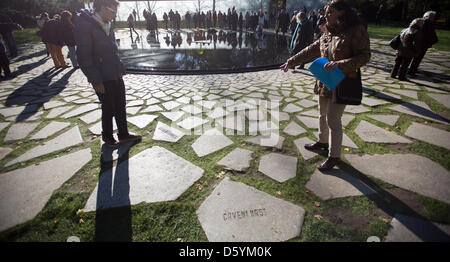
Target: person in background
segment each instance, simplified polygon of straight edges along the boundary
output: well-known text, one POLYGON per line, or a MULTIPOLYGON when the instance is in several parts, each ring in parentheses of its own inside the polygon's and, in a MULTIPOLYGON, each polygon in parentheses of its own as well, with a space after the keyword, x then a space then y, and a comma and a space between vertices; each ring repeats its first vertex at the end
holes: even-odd
POLYGON ((18 55, 16 42, 13 35, 13 31, 16 30, 23 30, 22 26, 16 23, 13 23, 9 18, 10 22, 8 22, 0 23, 0 33, 2 36, 4 41, 8 48, 10 53, 10 57, 13 58, 17 56, 18 55))
MULTIPOLYGON (((369 37, 367 31, 362 24, 355 10, 343 1, 331 2, 326 9, 326 25, 327 31, 316 41, 289 59, 281 67, 286 72, 297 65, 318 57, 325 57, 330 61, 323 66, 326 71, 330 71, 334 68, 339 68, 349 78, 359 78, 359 68, 363 66, 369 62, 371 54, 369 37)), ((333 101, 333 92, 329 90, 323 83, 317 80, 317 93, 319 97, 319 142, 304 145, 305 149, 314 151, 319 150, 329 150, 329 155, 326 161, 317 168, 321 171, 326 171, 331 169, 340 162, 343 135, 341 118, 345 108, 346 104, 338 104, 333 101), (331 135, 331 142, 329 145, 329 132, 331 135)))
POLYGON ((72 63, 72 65, 75 69, 79 68, 76 55, 76 45, 73 33, 74 26, 72 22, 72 14, 68 11, 67 10, 62 12, 61 16, 60 27, 59 26, 60 32, 60 36, 62 39, 63 45, 67 45, 69 52, 69 56, 72 63))
POLYGON ((66 62, 62 53, 62 46, 64 45, 63 40, 60 36, 60 14, 55 14, 52 19, 51 19, 45 23, 42 31, 43 40, 47 45, 49 49, 54 65, 56 69, 64 68, 68 67, 66 62))
POLYGON ((139 36, 139 35, 135 29, 135 19, 132 12, 131 14, 130 12, 130 14, 127 19, 129 30, 130 28, 130 35, 132 39, 133 37, 133 30, 136 34, 138 38, 139 36))
POLYGON ((291 35, 294 35, 294 32, 296 28, 298 23, 297 20, 297 12, 295 9, 293 12, 293 15, 290 20, 289 28, 291 31, 291 35))
POLYGON ((419 66, 428 49, 438 42, 438 38, 435 31, 434 24, 436 13, 435 11, 427 11, 423 17, 424 20, 422 28, 422 40, 423 40, 421 48, 418 55, 414 57, 408 70, 408 74, 415 77, 419 66))
POLYGON ((409 27, 403 30, 400 34, 401 43, 397 50, 394 66, 391 72, 391 77, 394 78, 398 75, 398 79, 401 81, 406 81, 406 75, 409 65, 414 57, 418 56, 421 50, 422 40, 422 34, 421 30, 423 25, 423 18, 416 18, 410 23, 409 27))
POLYGON ((102 139, 107 146, 115 146, 123 142, 142 139, 139 134, 130 134, 127 127, 125 85, 122 77, 125 73, 125 68, 119 56, 114 31, 111 25, 111 21, 116 17, 119 0, 95 0, 94 5, 94 11, 84 10, 80 10, 80 15, 75 25, 74 34, 77 47, 77 55, 80 68, 87 78, 88 82, 92 84, 101 104, 102 114, 102 139), (113 117, 117 125, 119 142, 114 139, 113 132, 113 117))
MULTIPOLYGON (((48 13, 44 12, 39 17, 37 21, 37 25, 39 29, 39 32, 38 30, 37 34, 42 40, 42 30, 44 26, 44 25, 49 19, 48 13)), ((45 46, 46 50, 47 58, 50 54, 49 53, 49 50, 46 43, 44 42, 43 42, 45 46)))
POLYGON ((12 74, 10 70, 9 64, 10 64, 9 60, 6 54, 6 50, 2 40, 0 40, 0 81, 4 80, 3 79, 12 78, 16 76, 12 74), (5 76, 4 78, 1 75, 3 69, 5 76))
POLYGON ((317 23, 315 29, 315 36, 314 38, 315 40, 319 39, 322 34, 322 30, 319 29, 320 25, 324 25, 326 23, 326 19, 324 15, 325 11, 324 12, 324 8, 320 8, 318 11, 318 15, 319 15, 317 19, 317 23))
POLYGON ((165 27, 166 31, 168 28, 168 16, 166 12, 164 12, 163 16, 163 20, 165 27))
MULTIPOLYGON (((291 41, 290 48, 290 52, 291 56, 298 53, 313 42, 314 31, 314 27, 312 22, 306 15, 302 10, 297 14, 296 19, 297 25, 294 31, 291 41)), ((299 64, 299 69, 304 69, 304 63, 299 64)))

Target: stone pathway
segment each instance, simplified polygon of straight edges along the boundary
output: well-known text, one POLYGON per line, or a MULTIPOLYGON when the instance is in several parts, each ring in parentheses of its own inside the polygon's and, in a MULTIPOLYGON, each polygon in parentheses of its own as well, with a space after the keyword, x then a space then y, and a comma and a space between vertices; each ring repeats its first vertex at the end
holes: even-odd
MULTIPOLYGON (((278 70, 249 73, 210 75, 125 75, 129 129, 144 135, 144 140, 152 145, 137 152, 100 174, 96 185, 85 205, 86 212, 115 207, 166 201, 175 201, 205 176, 206 166, 191 163, 208 159, 210 165, 235 172, 232 178, 239 180, 239 174, 261 174, 253 178, 281 186, 294 183, 302 176, 308 178, 304 188, 323 201, 334 199, 377 194, 375 190, 351 174, 336 168, 326 174, 316 170, 311 174, 304 173, 304 165, 317 165, 323 159, 316 153, 304 149, 304 144, 316 142, 318 118, 317 98, 313 93, 314 78, 307 70, 284 73, 278 70), (183 153, 172 149, 177 143, 184 143, 183 153), (187 150, 194 152, 189 162, 184 156, 187 150)), ((134 144, 124 145, 115 150, 103 146, 98 155, 91 153, 91 144, 96 142, 101 131, 101 112, 97 97, 81 71, 66 69, 60 72, 51 72, 52 62, 34 53, 43 49, 43 45, 35 45, 22 52, 29 59, 12 59, 11 68, 22 73, 14 79, 0 82, 0 213, 0 232, 33 219, 42 209, 52 194, 91 160, 109 162, 127 155, 134 144)), ((362 69, 364 92, 363 105, 346 107, 342 120, 344 128, 344 147, 342 159, 368 178, 375 178, 399 188, 449 204, 450 172, 442 164, 421 155, 411 153, 373 153, 374 145, 413 145, 418 141, 440 149, 439 154, 448 155, 450 148, 449 124, 450 58, 449 53, 433 51, 427 54, 421 67, 443 80, 439 83, 425 75, 406 83, 390 78, 388 71, 393 61, 392 52, 385 41, 372 39, 371 45, 374 52, 370 63, 362 69), (434 64, 435 59, 444 62, 434 64), (428 104, 431 99, 435 105, 428 104)), ((198 218, 209 241, 284 241, 300 236, 305 216, 310 211, 298 203, 283 200, 284 196, 272 195, 226 177, 202 200, 197 212, 198 218)), ((434 241, 433 235, 422 235, 420 222, 409 223, 400 214, 391 220, 392 228, 386 237, 386 241, 434 241)), ((440 229, 436 237, 448 236, 448 226, 424 222, 440 229)))

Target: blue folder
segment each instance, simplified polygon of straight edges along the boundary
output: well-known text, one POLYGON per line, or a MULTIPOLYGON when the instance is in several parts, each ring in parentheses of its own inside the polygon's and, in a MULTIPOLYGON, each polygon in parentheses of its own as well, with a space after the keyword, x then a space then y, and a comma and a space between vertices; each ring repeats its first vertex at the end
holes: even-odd
POLYGON ((308 69, 316 78, 324 84, 326 85, 326 86, 329 90, 333 90, 345 77, 344 73, 339 69, 335 68, 328 72, 324 69, 324 65, 329 62, 325 57, 322 57, 317 59, 312 63, 308 69))

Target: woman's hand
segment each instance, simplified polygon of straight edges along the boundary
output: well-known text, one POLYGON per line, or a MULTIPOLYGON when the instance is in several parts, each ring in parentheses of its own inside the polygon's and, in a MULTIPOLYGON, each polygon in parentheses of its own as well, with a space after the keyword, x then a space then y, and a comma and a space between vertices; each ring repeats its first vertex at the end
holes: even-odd
POLYGON ((338 65, 339 64, 334 61, 331 61, 329 62, 324 65, 324 69, 328 72, 337 67, 338 65))
POLYGON ((280 66, 280 68, 282 68, 284 72, 287 72, 288 70, 288 64, 286 61, 286 63, 280 66))

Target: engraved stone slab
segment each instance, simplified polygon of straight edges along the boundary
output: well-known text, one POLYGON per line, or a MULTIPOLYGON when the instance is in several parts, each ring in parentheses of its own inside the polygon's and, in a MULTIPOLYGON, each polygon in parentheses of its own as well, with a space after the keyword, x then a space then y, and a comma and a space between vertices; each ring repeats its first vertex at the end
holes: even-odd
POLYGON ((54 190, 58 189, 66 181, 85 165, 92 158, 90 149, 84 149, 77 152, 43 162, 38 165, 34 165, 24 168, 15 170, 5 173, 0 176, 0 206, 0 231, 10 228, 34 218, 43 208, 51 196, 54 190))
POLYGON ((71 123, 63 122, 58 122, 54 121, 56 122, 52 122, 46 126, 30 138, 33 139, 41 139, 46 138, 52 135, 69 126, 70 124, 71 123))
POLYGON ((385 242, 450 242, 450 225, 441 224, 413 217, 397 214, 391 222, 389 231, 387 236, 385 242))
POLYGON ((85 210, 88 212, 103 209, 115 207, 134 205, 138 204, 142 202, 149 203, 175 200, 199 179, 203 176, 204 170, 180 157, 170 151, 158 146, 154 146, 141 152, 116 166, 100 174, 99 181, 93 192, 86 203, 85 210))
POLYGON ((16 123, 11 126, 5 136, 4 141, 10 141, 15 140, 22 139, 28 136, 39 124, 37 123, 16 123))
POLYGON ((296 176, 297 166, 297 158, 276 153, 269 153, 271 154, 265 155, 261 158, 258 171, 261 172, 275 180, 281 183, 296 176))
POLYGON ((199 157, 202 157, 209 154, 217 151, 234 143, 227 137, 218 130, 213 128, 203 133, 192 145, 192 148, 199 157))
POLYGON ((383 143, 412 143, 412 141, 388 131, 384 129, 374 125, 366 121, 362 120, 359 124, 357 128, 355 129, 355 133, 362 139, 366 142, 383 143))
POLYGON ((252 159, 252 155, 253 153, 252 151, 240 148, 236 148, 226 156, 216 163, 218 165, 223 166, 228 169, 235 170, 240 172, 244 172, 250 167, 250 163, 252 159))
POLYGON ((51 153, 83 142, 78 126, 76 126, 55 138, 47 142, 43 145, 38 146, 31 149, 19 157, 9 162, 4 166, 9 166, 19 162, 25 161, 30 159, 51 153))
POLYGON ((171 127, 161 122, 158 122, 153 136, 152 139, 154 140, 158 140, 170 142, 176 142, 184 136, 184 133, 181 131, 171 127))
POLYGON ((140 115, 132 117, 128 117, 127 120, 129 122, 141 129, 146 127, 149 124, 155 119, 159 116, 155 115, 143 114, 144 115, 140 115))
POLYGON ((325 172, 321 172, 320 170, 316 169, 312 175, 306 186, 308 189, 323 200, 327 200, 332 199, 352 196, 356 196, 372 194, 376 192, 364 183, 342 170, 334 168, 334 169, 325 172))
POLYGON ((450 150, 450 132, 444 130, 421 124, 417 123, 412 123, 408 128, 404 134, 408 136, 437 146, 446 148, 450 150))
POLYGON ((450 203, 450 192, 448 189, 450 186, 450 172, 438 164, 427 158, 412 154, 395 154, 373 155, 364 155, 362 156, 346 154, 345 157, 353 167, 366 174, 382 180, 390 184, 448 203, 450 203))
POLYGON ((305 211, 303 208, 286 201, 274 197, 264 192, 255 189, 242 183, 230 181, 230 178, 225 178, 215 189, 211 194, 201 205, 197 211, 198 218, 202 226, 209 241, 214 242, 264 242, 285 241, 295 237, 299 236, 304 219, 305 211))

